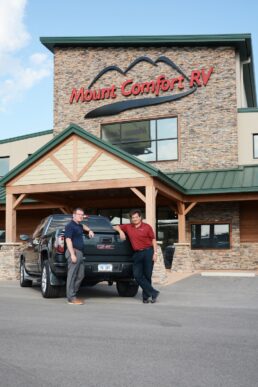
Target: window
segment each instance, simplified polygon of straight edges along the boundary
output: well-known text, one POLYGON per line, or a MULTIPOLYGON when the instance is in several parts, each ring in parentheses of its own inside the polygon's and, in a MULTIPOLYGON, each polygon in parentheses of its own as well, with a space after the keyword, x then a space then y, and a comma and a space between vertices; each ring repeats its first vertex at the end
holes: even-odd
POLYGON ((230 249, 230 224, 191 224, 191 245, 192 249, 230 249))
POLYGON ((146 162, 151 161, 174 160, 178 159, 178 141, 177 118, 167 118, 155 120, 141 121, 136 121, 124 123, 108 124, 102 126, 102 139, 135 156, 146 162))
POLYGON ((253 158, 258 158, 258 134, 253 134, 253 158))
POLYGON ((0 243, 6 242, 5 241, 5 230, 1 229, 0 232, 0 243))
POLYGON ((9 156, 5 157, 0 157, 0 177, 2 177, 9 172, 9 156))

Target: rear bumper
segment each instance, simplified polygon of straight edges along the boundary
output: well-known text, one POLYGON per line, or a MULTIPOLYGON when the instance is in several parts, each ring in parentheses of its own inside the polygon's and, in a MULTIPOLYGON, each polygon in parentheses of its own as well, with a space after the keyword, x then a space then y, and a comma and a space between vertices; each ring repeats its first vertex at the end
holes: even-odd
POLYGON ((103 278, 103 280, 109 279, 124 278, 133 278, 133 274, 132 263, 125 263, 117 262, 111 263, 112 267, 112 271, 104 272, 103 271, 99 271, 99 263, 92 262, 92 263, 87 262, 85 265, 85 277, 91 279, 95 278, 100 279, 98 278, 103 278))
MULTIPOLYGON (((91 262, 84 262, 85 270, 85 279, 95 280, 99 282, 108 280, 127 279, 133 279, 133 263, 131 262, 91 262), (112 265, 112 271, 107 271, 107 272, 99 270, 99 264, 103 263, 108 263, 112 265)), ((54 270, 55 275, 63 277, 67 275, 67 263, 54 263, 54 270)))

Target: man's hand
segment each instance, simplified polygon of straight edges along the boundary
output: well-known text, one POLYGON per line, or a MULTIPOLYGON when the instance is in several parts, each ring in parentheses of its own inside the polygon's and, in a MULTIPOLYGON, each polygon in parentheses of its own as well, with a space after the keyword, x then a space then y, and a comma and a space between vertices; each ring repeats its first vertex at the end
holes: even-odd
POLYGON ((75 263, 77 262, 77 258, 75 254, 71 254, 71 260, 74 264, 75 263))
POLYGON ((88 234, 89 236, 89 238, 93 238, 95 234, 94 233, 91 229, 88 234))
POLYGON ((158 257, 157 253, 154 253, 153 256, 153 262, 156 262, 158 258, 158 257))
POLYGON ((121 240, 125 240, 126 238, 126 237, 125 233, 121 230, 120 229, 119 234, 121 240))

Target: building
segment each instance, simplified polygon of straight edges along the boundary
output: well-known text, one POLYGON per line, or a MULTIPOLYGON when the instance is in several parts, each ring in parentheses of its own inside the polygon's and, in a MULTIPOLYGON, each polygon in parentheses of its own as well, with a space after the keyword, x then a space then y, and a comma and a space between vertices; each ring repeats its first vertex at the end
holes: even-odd
POLYGON ((2 178, 1 182, 6 194, 6 235, 9 242, 17 240, 19 233, 30 230, 36 221, 51 211, 68 212, 78 203, 89 212, 106 214, 115 222, 128 221, 128 211, 133 207, 142 207, 147 221, 155 227, 164 248, 174 242, 177 247, 172 270, 213 269, 253 269, 258 267, 258 162, 258 112, 255 87, 251 36, 247 34, 225 35, 104 37, 45 37, 40 40, 54 55, 54 137, 2 178))

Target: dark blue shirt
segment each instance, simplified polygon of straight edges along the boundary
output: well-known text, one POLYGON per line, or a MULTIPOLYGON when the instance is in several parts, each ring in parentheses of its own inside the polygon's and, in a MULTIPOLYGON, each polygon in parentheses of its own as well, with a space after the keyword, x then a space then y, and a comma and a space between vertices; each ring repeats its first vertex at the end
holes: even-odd
POLYGON ((80 224, 79 224, 72 220, 66 225, 65 230, 65 238, 70 238, 72 242, 74 248, 79 250, 82 251, 83 251, 83 226, 80 224))

